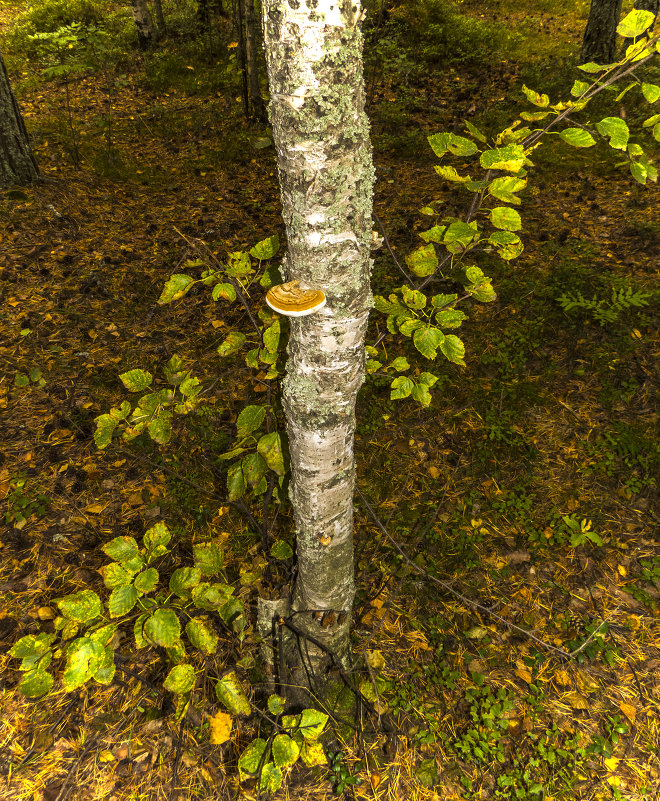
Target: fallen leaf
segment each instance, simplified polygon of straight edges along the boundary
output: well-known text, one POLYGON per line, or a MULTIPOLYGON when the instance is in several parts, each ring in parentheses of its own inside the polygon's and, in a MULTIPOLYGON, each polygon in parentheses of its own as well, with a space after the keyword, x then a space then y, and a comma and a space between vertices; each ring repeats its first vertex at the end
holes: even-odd
POLYGON ((91 504, 85 508, 85 511, 92 514, 99 514, 103 512, 107 505, 107 503, 102 503, 98 502, 100 503, 95 503, 91 504))
POLYGON ((636 719, 636 708, 633 706, 624 702, 622 702, 619 707, 621 711, 631 723, 634 723, 636 719))
POLYGON ((589 702, 584 696, 577 692, 568 692, 561 698, 576 710, 584 710, 589 709, 589 702))
POLYGON ((211 744, 221 745, 230 739, 231 732, 233 723, 231 715, 220 711, 214 717, 209 717, 210 735, 210 740, 211 744))
POLYGON ((532 676, 530 671, 525 669, 517 669, 514 674, 527 683, 531 684, 532 680, 532 676))

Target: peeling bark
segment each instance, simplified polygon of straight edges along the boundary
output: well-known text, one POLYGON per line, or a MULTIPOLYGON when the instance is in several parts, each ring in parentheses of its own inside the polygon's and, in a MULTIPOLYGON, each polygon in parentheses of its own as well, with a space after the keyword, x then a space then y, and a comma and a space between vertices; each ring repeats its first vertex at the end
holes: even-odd
MULTIPOLYGON (((287 229, 288 248, 283 268, 287 280, 298 280, 301 285, 324 290, 328 304, 313 316, 291 319, 287 369, 283 398, 291 458, 291 491, 297 539, 298 574, 293 596, 293 620, 296 626, 345 661, 348 655, 350 619, 354 596, 353 547, 354 437, 356 396, 364 377, 364 339, 371 302, 369 257, 374 174, 362 74, 361 2, 339 4, 336 0, 307 3, 296 0, 264 0, 263 5, 265 46, 271 97, 269 110, 277 152, 284 221, 287 229)), ((309 683, 309 674, 319 677, 329 662, 325 652, 308 641, 302 644, 302 661, 307 677, 298 669, 298 682, 309 683)))
POLYGON ((28 139, 24 123, 10 85, 4 62, 0 54, 0 187, 5 187, 14 184, 27 184, 33 182, 38 176, 38 169, 28 139))

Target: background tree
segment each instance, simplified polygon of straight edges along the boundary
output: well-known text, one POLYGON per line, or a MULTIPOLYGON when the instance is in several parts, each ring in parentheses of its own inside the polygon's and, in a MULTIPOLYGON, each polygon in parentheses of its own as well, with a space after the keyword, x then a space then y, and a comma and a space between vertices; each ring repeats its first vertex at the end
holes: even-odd
POLYGON ((31 149, 23 120, 11 88, 4 62, 0 53, 0 186, 4 187, 15 183, 20 184, 26 184, 35 180, 38 176, 38 169, 31 149))
MULTIPOLYGON (((350 617, 354 596, 353 555, 354 434, 356 397, 364 376, 364 340, 371 300, 369 283, 373 169, 368 120, 364 112, 362 66, 361 3, 345 5, 323 0, 314 8, 281 0, 264 2, 264 40, 271 95, 270 114, 277 154, 288 247, 283 269, 287 280, 324 291, 328 304, 316 314, 291 319, 287 370, 283 393, 291 460, 291 491, 297 540, 298 573, 293 598, 294 622, 299 628, 342 658, 348 654, 350 617)), ((312 673, 321 669, 325 654, 308 642, 304 643, 312 673)))
POLYGON ((131 5, 138 36, 138 43, 141 49, 146 49, 152 45, 155 39, 156 33, 153 21, 145 0, 131 0, 131 5))
POLYGON ((593 62, 603 64, 612 62, 616 59, 617 47, 618 43, 616 30, 621 14, 622 0, 592 0, 587 24, 584 35, 580 56, 580 63, 593 62))

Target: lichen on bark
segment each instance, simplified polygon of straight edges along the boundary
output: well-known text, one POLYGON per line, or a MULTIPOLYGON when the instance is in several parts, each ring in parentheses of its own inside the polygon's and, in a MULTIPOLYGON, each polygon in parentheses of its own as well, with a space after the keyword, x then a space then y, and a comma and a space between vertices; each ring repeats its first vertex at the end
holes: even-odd
MULTIPOLYGON (((269 110, 277 153, 284 219, 287 230, 286 276, 326 292, 327 304, 319 313, 292 321, 283 394, 291 459, 291 494, 297 538, 298 574, 292 602, 295 625, 343 659, 348 656, 350 615, 354 597, 353 548, 354 437, 356 396, 364 376, 364 339, 371 299, 369 282, 372 198, 374 175, 362 75, 362 34, 356 22, 361 16, 361 2, 341 6, 334 0, 293 4, 290 0, 263 0, 264 38, 271 95, 269 110)), ((327 654, 307 641, 304 645, 304 666, 318 677, 327 661, 327 654)), ((309 683, 299 671, 298 681, 309 683)))

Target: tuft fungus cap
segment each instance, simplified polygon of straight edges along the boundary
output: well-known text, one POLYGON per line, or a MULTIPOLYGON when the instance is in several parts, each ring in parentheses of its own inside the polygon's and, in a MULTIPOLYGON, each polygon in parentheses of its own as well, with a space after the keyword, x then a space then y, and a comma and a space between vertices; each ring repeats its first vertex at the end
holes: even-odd
POLYGON ((326 296, 321 290, 307 289, 300 288, 299 281, 295 280, 272 287, 266 294, 266 301, 269 307, 278 313, 287 316, 298 317, 312 314, 326 305, 326 296))

